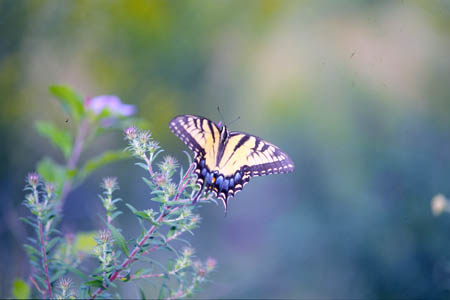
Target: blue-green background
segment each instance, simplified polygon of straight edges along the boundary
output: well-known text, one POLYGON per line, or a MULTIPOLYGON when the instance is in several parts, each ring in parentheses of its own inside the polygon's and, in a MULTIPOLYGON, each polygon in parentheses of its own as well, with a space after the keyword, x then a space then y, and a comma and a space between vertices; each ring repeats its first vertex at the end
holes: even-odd
MULTIPOLYGON (((217 271, 199 298, 300 298, 304 299, 383 298, 447 298, 450 294, 450 216, 434 217, 430 211, 430 199, 437 193, 450 194, 450 2, 445 0, 335 1, 0 1, 0 270, 0 297, 10 296, 10 284, 15 277, 26 278, 30 271, 22 245, 28 229, 17 218, 27 213, 22 205, 24 178, 42 156, 49 155, 62 162, 62 156, 35 133, 34 120, 52 120, 63 126, 67 117, 48 93, 49 84, 67 84, 86 96, 113 94, 138 107, 138 116, 147 120, 155 137, 167 151, 184 162, 184 146, 168 129, 168 121, 177 114, 198 114, 219 121, 218 104, 226 121, 242 117, 229 128, 253 133, 278 145, 291 156, 297 168, 293 174, 256 178, 230 203, 228 216, 224 219, 222 206, 208 205, 201 207, 202 225, 191 239, 199 257, 214 256, 218 261, 217 271)), ((117 175, 121 186, 119 196, 141 209, 150 205, 149 193, 139 177, 146 175, 129 160, 100 170, 69 196, 61 229, 64 233, 101 228, 102 224, 97 214, 102 212, 98 196, 102 176, 117 175)), ((120 134, 110 134, 96 141, 81 159, 107 148, 120 149, 126 145, 120 134)), ((137 225, 133 217, 121 216, 117 221, 131 233, 136 233, 137 225)), ((135 297, 134 291, 126 290, 124 296, 135 297)))

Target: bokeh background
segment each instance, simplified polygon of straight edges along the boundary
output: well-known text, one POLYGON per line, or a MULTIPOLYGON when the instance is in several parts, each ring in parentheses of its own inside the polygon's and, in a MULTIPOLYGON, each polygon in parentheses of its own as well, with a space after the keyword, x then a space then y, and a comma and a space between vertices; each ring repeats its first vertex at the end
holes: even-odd
MULTIPOLYGON (((167 151, 185 163, 184 146, 168 129, 168 121, 177 114, 192 113, 220 121, 219 105, 226 121, 241 117, 230 129, 254 133, 278 145, 292 157, 297 167, 293 174, 255 178, 230 204, 228 216, 224 218, 222 207, 211 204, 200 208, 203 224, 190 239, 200 257, 214 256, 219 262, 212 282, 197 296, 204 298, 299 298, 303 299, 446 298, 450 297, 450 216, 433 217, 429 202, 436 193, 450 194, 450 2, 445 0, 333 1, 14 1, 0 0, 0 270, 0 297, 10 296, 10 284, 15 277, 25 278, 30 270, 22 246, 28 229, 17 220, 27 212, 22 206, 24 178, 46 154, 61 162, 62 156, 34 131, 33 121, 48 120, 63 124, 66 116, 48 93, 49 84, 67 84, 85 95, 116 94, 125 102, 138 106, 138 116, 147 120, 155 137, 167 151)), ((141 180, 142 172, 130 159, 100 170, 68 197, 62 232, 87 231, 102 227, 97 215, 101 210, 98 185, 103 176, 117 175, 121 186, 119 195, 137 207, 150 205, 148 190, 141 180)), ((103 137, 87 152, 86 157, 107 148, 119 149, 125 146, 120 133, 103 137)), ((120 226, 137 231, 134 218, 121 216, 118 220, 120 226)), ((135 297, 134 291, 127 291, 126 296, 135 297)))

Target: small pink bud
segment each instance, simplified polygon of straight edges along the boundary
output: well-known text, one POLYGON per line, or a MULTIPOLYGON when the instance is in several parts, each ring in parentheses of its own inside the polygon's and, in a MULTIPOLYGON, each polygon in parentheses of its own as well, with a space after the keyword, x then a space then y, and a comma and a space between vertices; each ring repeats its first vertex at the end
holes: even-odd
POLYGON ((127 139, 132 140, 136 138, 138 133, 138 131, 136 127, 132 126, 133 127, 130 127, 125 130, 125 134, 127 139))
POLYGON ((38 185, 39 181, 39 175, 37 173, 33 172, 34 173, 29 173, 27 177, 27 180, 28 184, 32 186, 32 187, 36 187, 38 185))
POLYGON ((98 236, 99 240, 103 243, 107 243, 111 241, 112 241, 112 239, 111 232, 108 230, 103 230, 101 231, 100 231, 98 236))
POLYGON ((103 179, 103 188, 107 190, 113 190, 118 189, 117 178, 115 177, 107 177, 103 179))
POLYGON ((163 186, 166 182, 166 178, 164 174, 159 172, 155 175, 154 179, 155 183, 159 186, 163 186))
POLYGON ((209 272, 215 269, 216 265, 217 265, 217 261, 213 258, 209 257, 206 261, 206 267, 208 272, 209 272))
POLYGON ((60 279, 59 282, 61 289, 66 290, 70 288, 72 284, 72 279, 68 277, 64 277, 60 279))

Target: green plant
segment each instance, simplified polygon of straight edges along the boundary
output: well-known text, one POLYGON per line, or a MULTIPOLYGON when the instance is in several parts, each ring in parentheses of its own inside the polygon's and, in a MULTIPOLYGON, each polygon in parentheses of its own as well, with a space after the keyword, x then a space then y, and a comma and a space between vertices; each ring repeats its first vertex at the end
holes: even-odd
MULTIPOLYGON (((112 289, 116 292, 115 296, 120 297, 118 285, 140 280, 152 281, 159 280, 158 294, 160 298, 180 298, 192 295, 215 267, 215 259, 209 258, 203 262, 194 259, 194 252, 189 243, 179 238, 184 232, 191 232, 199 225, 200 216, 194 213, 196 206, 191 199, 196 189, 192 162, 185 173, 173 156, 165 156, 161 161, 157 161, 162 150, 149 131, 128 125, 140 121, 131 117, 135 111, 134 106, 124 104, 115 96, 102 96, 84 100, 68 87, 52 86, 49 91, 57 97, 73 121, 76 134, 48 122, 38 122, 36 126, 39 133, 50 140, 53 145, 61 150, 66 162, 60 165, 50 158, 45 158, 38 163, 37 172, 30 173, 27 177, 25 190, 26 194, 24 204, 31 212, 30 216, 22 219, 34 229, 35 237, 29 237, 25 247, 33 270, 28 279, 32 288, 23 281, 15 280, 13 292, 14 297, 27 297, 31 293, 38 293, 44 298, 83 298, 112 297, 112 289), (103 191, 100 199, 105 209, 104 226, 95 233, 62 234, 58 229, 61 220, 64 204, 69 193, 86 179, 91 172, 104 165, 131 156, 140 160, 136 165, 146 170, 148 176, 143 178, 152 196, 151 200, 158 203, 159 210, 148 209, 138 210, 129 203, 125 203, 130 213, 134 214, 141 229, 140 236, 131 239, 123 236, 123 231, 114 221, 123 213, 116 204, 124 199, 115 198, 115 192, 120 188, 116 177, 106 177, 101 184, 103 191), (95 137, 107 131, 106 127, 114 129, 126 128, 125 137, 128 142, 126 150, 106 151, 99 156, 89 159, 84 165, 79 166, 79 156, 95 137), (152 256, 153 252, 162 249, 169 250, 174 256, 167 261, 157 261, 152 256), (95 257, 98 262, 98 268, 88 271, 85 262, 87 257, 95 257), (188 244, 185 248, 173 247, 174 240, 181 240, 188 244), (179 180, 174 179, 175 174, 179 174, 179 180)), ((201 203, 213 201, 210 197, 200 199, 201 203)), ((139 289, 140 297, 145 298, 144 291, 139 289)))

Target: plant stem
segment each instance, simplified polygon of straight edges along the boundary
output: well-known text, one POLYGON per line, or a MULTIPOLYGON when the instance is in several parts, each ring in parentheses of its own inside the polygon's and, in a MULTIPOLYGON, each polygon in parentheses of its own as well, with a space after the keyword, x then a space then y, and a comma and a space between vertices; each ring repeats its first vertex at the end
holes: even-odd
POLYGON ((192 163, 189 168, 185 175, 184 176, 178 187, 178 191, 174 199, 174 201, 177 201, 179 197, 185 188, 187 184, 188 180, 187 182, 186 179, 191 172, 195 165, 195 163, 192 163))
POLYGON ((51 286, 49 278, 48 266, 47 261, 46 250, 44 238, 43 226, 41 220, 38 220, 38 224, 40 236, 41 251, 43 268, 44 268, 44 273, 45 273, 48 292, 48 298, 51 298, 52 296, 51 286))
MULTIPOLYGON (((159 226, 166 216, 174 212, 180 208, 180 206, 174 208, 168 207, 161 213, 156 221, 157 224, 153 225, 147 232, 143 238, 138 242, 138 244, 115 272, 109 277, 109 282, 113 282, 114 280, 118 278, 120 272, 124 269, 131 263, 135 261, 135 256, 154 232, 159 226)), ((174 200, 176 202, 180 195, 186 186, 187 182, 186 179, 194 167, 195 163, 192 163, 179 185, 177 194, 174 200)), ((92 294, 91 299, 94 299, 108 287, 103 287, 98 289, 92 294)), ((151 161, 145 156, 145 160, 147 164, 149 173, 152 178, 153 172, 151 166, 151 161)), ((151 252, 156 249, 155 246, 143 253, 151 252)))
MULTIPOLYGON (((147 232, 144 237, 140 240, 138 244, 133 250, 127 258, 120 266, 120 268, 113 273, 109 278, 109 282, 113 282, 118 276, 120 272, 124 269, 132 262, 133 262, 135 257, 138 252, 164 219, 164 217, 177 210, 180 207, 176 207, 169 211, 162 212, 156 221, 157 224, 152 226, 147 232)), ((102 293, 105 288, 106 287, 102 288, 99 288, 93 295, 92 293, 91 299, 95 299, 100 293, 102 293)))
MULTIPOLYGON (((69 171, 75 168, 78 161, 80 157, 87 134, 89 130, 89 123, 87 119, 83 119, 79 127, 77 135, 75 139, 73 150, 71 156, 67 162, 66 167, 69 171)), ((57 211, 62 211, 65 201, 72 187, 72 183, 73 183, 71 179, 67 179, 64 184, 62 189, 60 201, 57 208, 57 211)))

